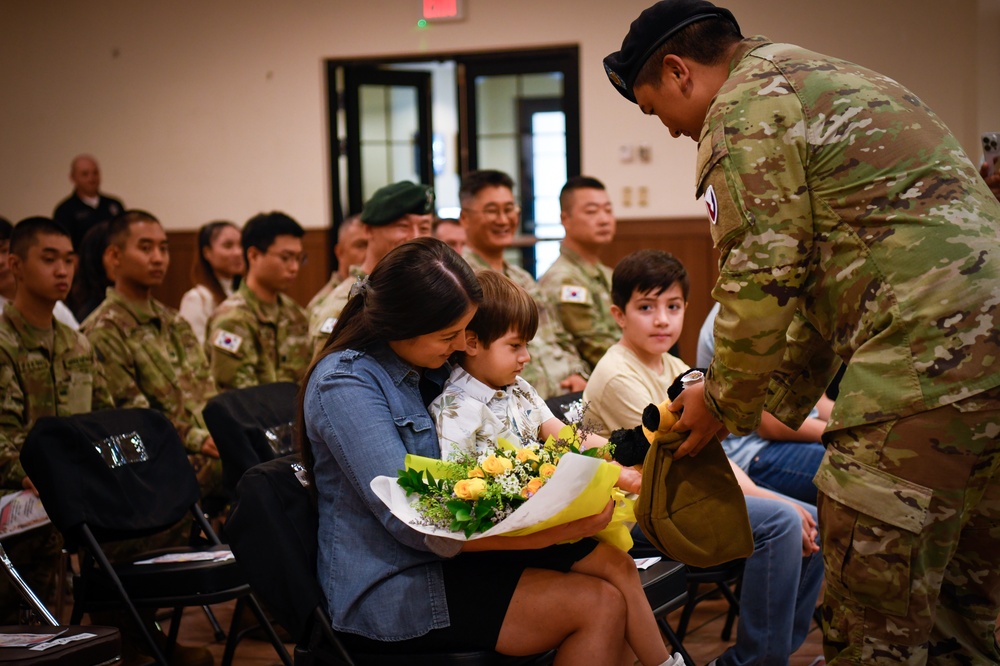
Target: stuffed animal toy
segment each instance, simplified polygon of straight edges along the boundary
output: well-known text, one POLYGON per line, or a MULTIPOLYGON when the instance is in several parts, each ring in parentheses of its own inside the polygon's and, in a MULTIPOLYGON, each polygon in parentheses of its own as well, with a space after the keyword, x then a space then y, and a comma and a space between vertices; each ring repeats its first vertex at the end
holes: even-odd
POLYGON ((707 567, 749 556, 755 549, 744 497, 719 440, 715 437, 694 457, 688 456, 675 460, 672 454, 684 440, 686 435, 670 431, 678 417, 668 409, 669 399, 657 405, 650 404, 643 412, 641 424, 631 429, 620 429, 612 433, 610 440, 615 446, 613 458, 624 466, 643 463, 643 476, 639 497, 635 504, 635 514, 642 531, 653 545, 670 558, 692 566, 707 567))

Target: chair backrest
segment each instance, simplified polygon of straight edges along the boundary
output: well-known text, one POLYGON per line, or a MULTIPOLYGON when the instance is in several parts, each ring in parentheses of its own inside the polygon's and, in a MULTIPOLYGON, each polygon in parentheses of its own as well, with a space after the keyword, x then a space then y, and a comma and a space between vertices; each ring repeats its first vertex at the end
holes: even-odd
POLYGON ((161 531, 178 522, 199 499, 199 486, 183 445, 174 427, 162 413, 149 409, 115 409, 63 417, 41 417, 29 433, 20 453, 22 465, 36 487, 48 515, 70 545, 76 547, 76 531, 85 523, 99 541, 139 537, 161 531))
POLYGON ((297 403, 298 385, 291 382, 280 382, 223 392, 209 400, 203 410, 203 417, 219 451, 223 466, 223 484, 230 493, 234 492, 242 474, 255 465, 293 452, 295 443, 293 434, 297 403))
POLYGON ((326 605, 316 573, 318 514, 309 490, 301 481, 304 477, 298 454, 260 463, 246 472, 237 487, 237 502, 226 524, 227 540, 255 595, 290 633, 298 644, 308 637, 317 607, 326 605))

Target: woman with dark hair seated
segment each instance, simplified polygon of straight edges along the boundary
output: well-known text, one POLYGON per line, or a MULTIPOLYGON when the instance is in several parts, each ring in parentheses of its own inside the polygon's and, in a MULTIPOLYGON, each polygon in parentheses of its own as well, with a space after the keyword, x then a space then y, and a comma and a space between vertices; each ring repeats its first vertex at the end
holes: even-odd
POLYGON ((198 341, 204 343, 208 321, 218 305, 234 293, 239 284, 244 267, 240 229, 232 222, 219 220, 207 223, 199 229, 196 239, 196 258, 192 264, 190 277, 194 286, 183 295, 179 307, 179 314, 190 323, 198 341))
POLYGON ((590 538, 610 522, 612 502, 601 513, 524 537, 495 536, 463 541, 423 535, 394 517, 370 489, 370 480, 381 475, 395 476, 407 453, 440 458, 437 433, 425 406, 438 395, 450 369, 446 361, 453 352, 465 349, 465 330, 483 295, 471 267, 439 239, 421 238, 397 247, 384 257, 346 305, 326 345, 305 377, 300 414, 303 454, 314 479, 320 516, 317 572, 324 589, 332 623, 350 650, 403 653, 455 650, 494 650, 505 655, 528 655, 558 648, 556 664, 633 664, 634 658, 626 642, 626 607, 622 590, 600 578, 571 571, 574 564, 592 552, 597 542, 590 538))

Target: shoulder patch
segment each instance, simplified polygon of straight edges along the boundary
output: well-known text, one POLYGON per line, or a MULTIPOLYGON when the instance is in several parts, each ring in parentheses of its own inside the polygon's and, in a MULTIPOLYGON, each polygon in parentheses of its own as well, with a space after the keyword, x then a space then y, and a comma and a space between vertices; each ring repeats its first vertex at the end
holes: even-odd
POLYGON ((560 298, 560 302, 565 303, 570 303, 587 304, 589 301, 589 293, 587 288, 581 286, 567 285, 561 287, 560 298))
POLYGON ((713 185, 709 184, 705 192, 704 198, 708 213, 711 224, 716 224, 718 217, 718 202, 713 185))
POLYGON ((222 350, 233 354, 237 353, 242 343, 242 337, 233 333, 220 329, 217 333, 213 341, 214 346, 222 350))
POLYGON ((331 333, 338 319, 334 317, 327 317, 323 322, 319 329, 320 333, 327 334, 331 333))

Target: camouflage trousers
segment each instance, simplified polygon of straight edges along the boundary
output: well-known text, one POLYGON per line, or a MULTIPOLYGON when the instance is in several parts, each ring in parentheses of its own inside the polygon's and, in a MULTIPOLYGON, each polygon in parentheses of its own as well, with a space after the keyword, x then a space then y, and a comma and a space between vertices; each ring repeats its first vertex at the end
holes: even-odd
POLYGON ((828 664, 1000 664, 1000 650, 994 633, 1000 605, 1000 387, 956 403, 898 420, 831 432, 823 437, 828 449, 815 481, 820 491, 818 507, 827 579, 823 612, 824 650, 828 664))

